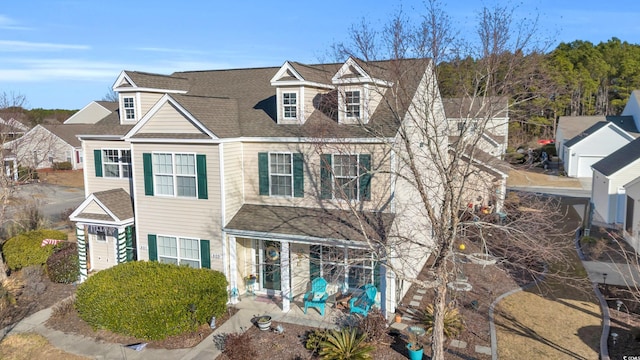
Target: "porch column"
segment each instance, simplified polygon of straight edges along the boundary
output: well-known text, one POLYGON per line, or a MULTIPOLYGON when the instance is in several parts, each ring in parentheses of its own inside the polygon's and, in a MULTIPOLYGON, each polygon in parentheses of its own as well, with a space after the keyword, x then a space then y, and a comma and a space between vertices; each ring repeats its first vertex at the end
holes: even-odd
POLYGON ((239 293, 237 281, 237 255, 236 236, 229 236, 229 272, 230 294, 230 303, 235 305, 238 301, 238 297, 239 293))
POLYGON ((19 177, 19 173, 18 168, 17 159, 13 161, 13 175, 14 181, 18 181, 19 177))
POLYGON ((395 312, 396 300, 396 290, 395 286, 396 282, 395 277, 395 273, 391 271, 384 266, 380 266, 380 274, 381 288, 385 289, 381 294, 381 309, 383 313, 386 317, 395 312))
POLYGON ((127 261, 127 257, 126 236, 125 229, 123 228, 116 228, 117 242, 117 262, 118 264, 123 263, 127 261))
POLYGON ((281 250, 280 252, 281 260, 280 264, 281 268, 281 280, 282 302, 282 311, 287 313, 290 309, 290 300, 291 294, 290 281, 290 259, 289 242, 282 241, 281 244, 281 250))
POLYGON ((87 273, 86 244, 84 226, 76 223, 76 233, 78 253, 80 274, 80 278, 79 281, 82 282, 86 280, 88 272, 87 273))

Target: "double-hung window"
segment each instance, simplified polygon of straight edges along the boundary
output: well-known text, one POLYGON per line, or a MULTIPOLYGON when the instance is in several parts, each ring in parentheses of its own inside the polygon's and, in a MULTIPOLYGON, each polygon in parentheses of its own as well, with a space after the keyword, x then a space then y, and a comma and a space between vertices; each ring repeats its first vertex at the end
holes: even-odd
POLYGON ((297 93, 291 92, 285 92, 287 93, 282 93, 283 117, 286 119, 297 119, 297 93))
POLYGON ((166 236, 157 235, 158 261, 160 262, 181 265, 187 265, 194 268, 200 268, 200 241, 197 239, 166 236))
POLYGON ((197 191, 196 159, 194 154, 153 153, 153 171, 157 194, 162 195, 184 197, 197 197, 197 191))
POLYGON ((323 154, 321 157, 321 197, 324 199, 365 200, 370 200, 371 162, 371 158, 369 154, 350 155, 340 154, 323 154))
POLYGON ((310 278, 323 277, 330 283, 347 284, 349 288, 354 289, 367 284, 373 284, 379 287, 379 276, 378 265, 374 260, 373 254, 369 251, 365 249, 356 249, 339 246, 312 245, 310 248, 310 278))
POLYGON ((270 153, 269 160, 270 164, 269 168, 270 184, 270 195, 279 196, 292 196, 293 184, 293 174, 292 153, 270 153))
POLYGON ((277 152, 269 153, 266 152, 262 153, 258 153, 258 164, 259 194, 273 196, 300 197, 304 197, 304 161, 303 154, 299 153, 277 152))
POLYGON ((361 99, 360 95, 360 91, 346 91, 345 94, 346 118, 359 118, 360 116, 361 99))
POLYGON ((118 178, 127 178, 131 177, 131 151, 122 149, 102 149, 102 159, 105 177, 118 178))
POLYGON ((135 120, 135 106, 134 97, 124 97, 123 100, 123 105, 125 113, 125 119, 128 120, 135 120))

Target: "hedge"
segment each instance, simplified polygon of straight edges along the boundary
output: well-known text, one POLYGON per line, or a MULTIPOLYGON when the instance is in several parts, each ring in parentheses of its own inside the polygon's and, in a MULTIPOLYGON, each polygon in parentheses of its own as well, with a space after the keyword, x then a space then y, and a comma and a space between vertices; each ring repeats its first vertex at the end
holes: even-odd
POLYGON ((77 243, 65 242, 60 245, 55 247, 54 252, 46 261, 46 272, 49 278, 53 282, 69 284, 77 281, 80 275, 77 243))
POLYGON ((147 340, 156 340, 196 330, 200 325, 208 323, 212 316, 219 317, 223 314, 226 308, 227 297, 225 276, 220 272, 207 269, 199 269, 155 262, 139 261, 124 263, 101 271, 90 277, 77 288, 76 307, 81 318, 96 329, 107 329, 117 333, 147 340))
POLYGON ((9 268, 14 271, 30 266, 37 265, 44 265, 48 258, 54 251, 54 245, 41 246, 42 240, 47 239, 67 240, 67 234, 57 230, 34 230, 16 236, 6 241, 2 248, 6 263, 9 268))

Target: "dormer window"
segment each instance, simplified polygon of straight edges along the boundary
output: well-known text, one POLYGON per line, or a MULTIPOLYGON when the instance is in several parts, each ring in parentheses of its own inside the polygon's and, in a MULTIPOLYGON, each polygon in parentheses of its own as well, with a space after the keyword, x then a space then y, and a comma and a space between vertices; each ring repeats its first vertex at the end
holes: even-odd
POLYGON ((360 110, 361 102, 360 91, 346 91, 345 94, 346 116, 349 118, 360 118, 360 110))
POLYGON ((293 92, 283 92, 282 95, 283 115, 285 119, 297 119, 297 93, 293 92))
POLYGON ((123 105, 125 112, 125 120, 135 120, 135 108, 134 97, 124 97, 123 100, 123 105))

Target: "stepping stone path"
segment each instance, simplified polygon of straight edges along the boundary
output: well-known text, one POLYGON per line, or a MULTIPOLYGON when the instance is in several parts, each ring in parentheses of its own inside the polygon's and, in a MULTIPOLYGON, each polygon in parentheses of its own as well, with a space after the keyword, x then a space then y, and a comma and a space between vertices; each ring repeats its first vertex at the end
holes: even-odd
MULTIPOLYGON (((421 307, 421 303, 427 292, 427 289, 418 288, 416 290, 403 314, 403 321, 418 322, 419 317, 419 310, 421 307)), ((475 345, 474 349, 476 353, 492 356, 492 351, 491 347, 487 346, 475 345)), ((450 343, 450 346, 455 348, 466 349, 468 345, 465 341, 453 339, 450 343)), ((409 325, 404 323, 393 323, 390 327, 399 331, 403 331, 407 329, 409 325)))

